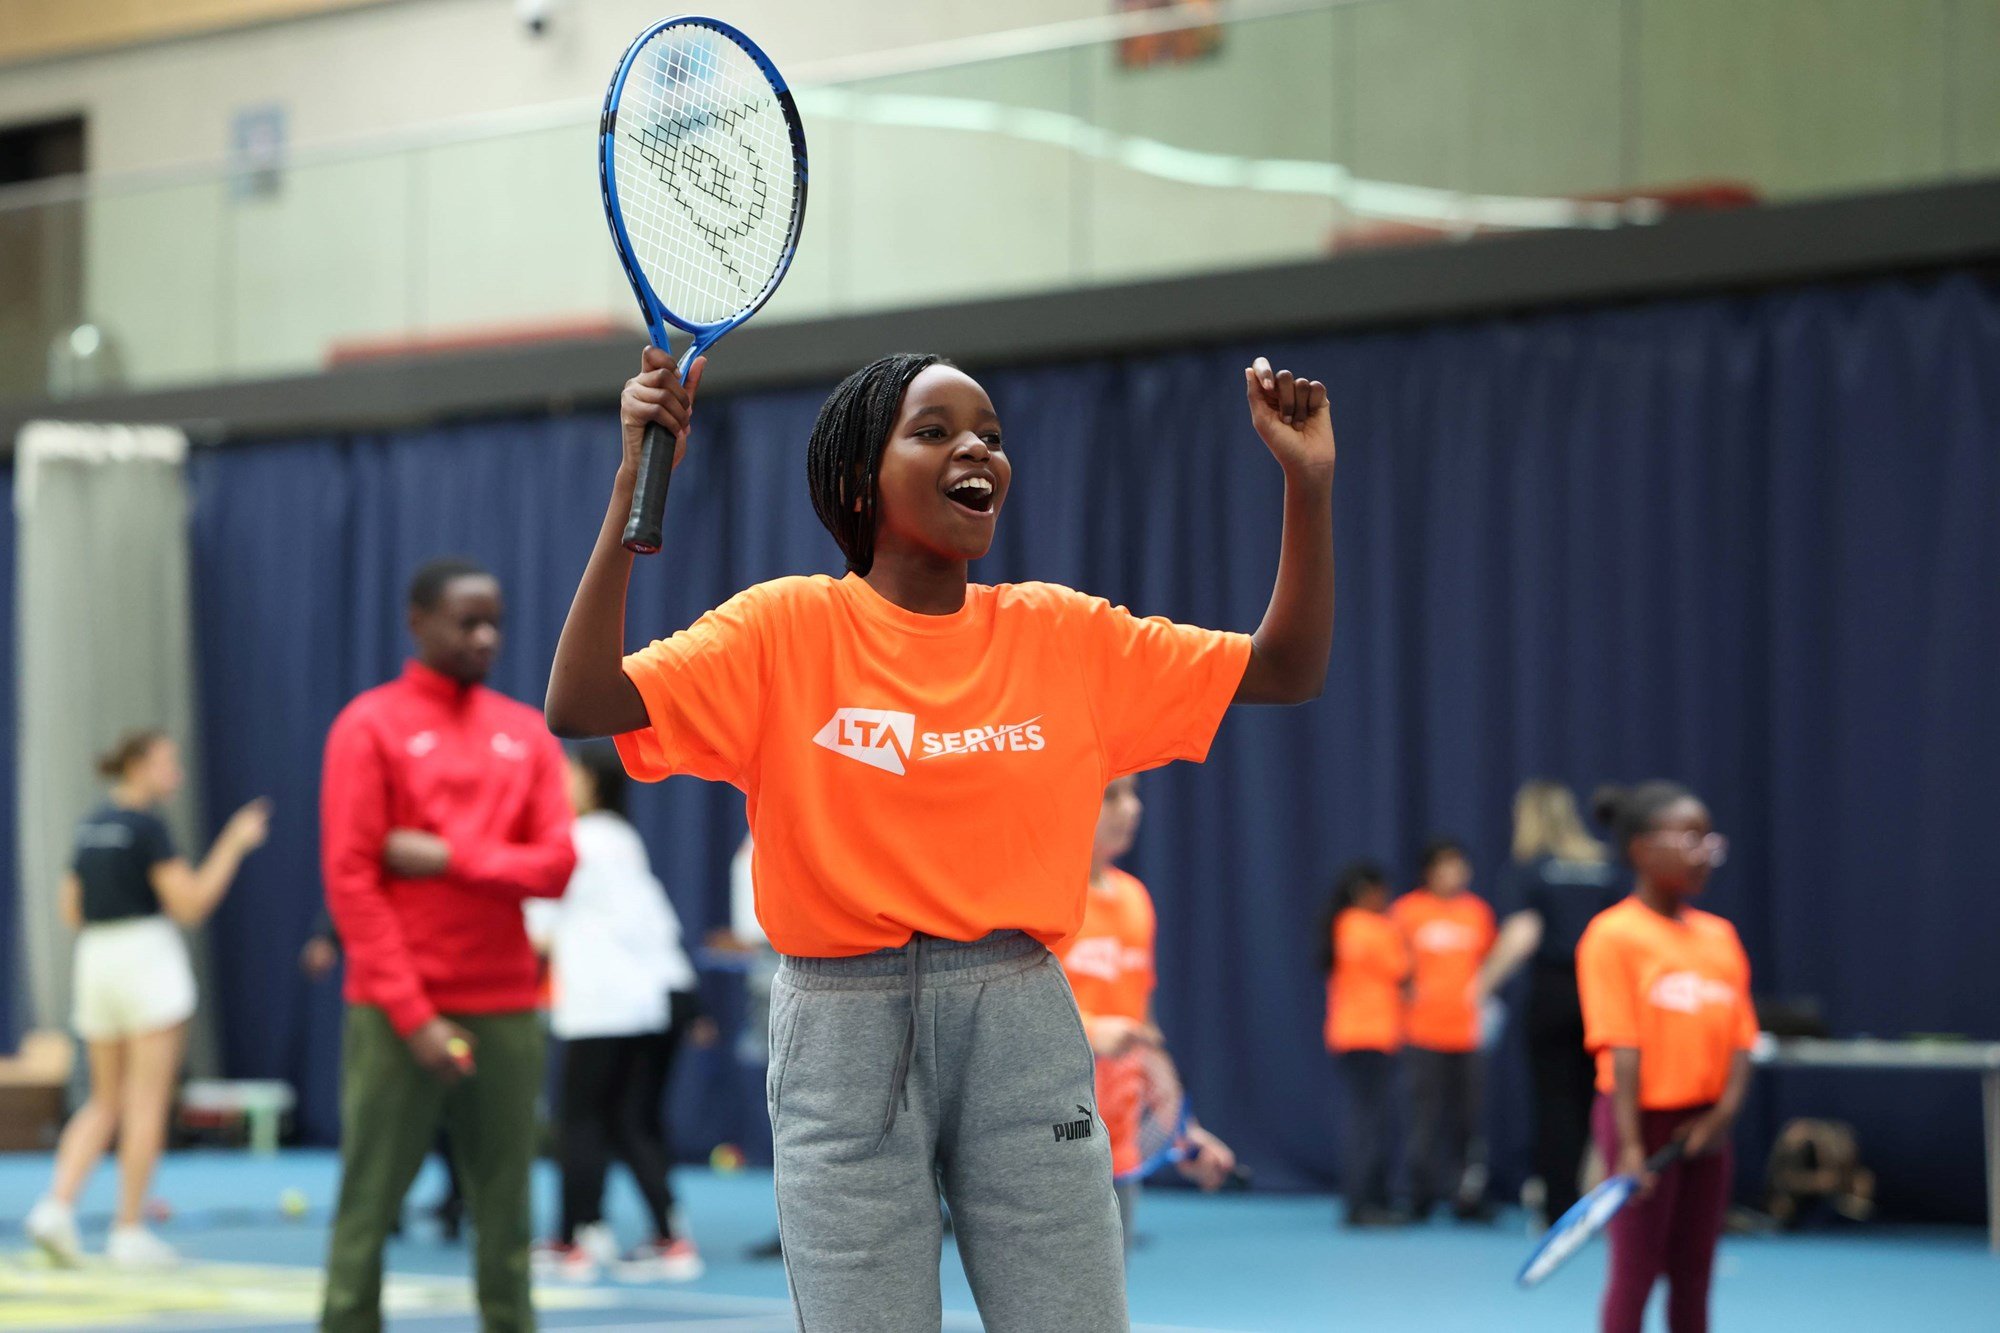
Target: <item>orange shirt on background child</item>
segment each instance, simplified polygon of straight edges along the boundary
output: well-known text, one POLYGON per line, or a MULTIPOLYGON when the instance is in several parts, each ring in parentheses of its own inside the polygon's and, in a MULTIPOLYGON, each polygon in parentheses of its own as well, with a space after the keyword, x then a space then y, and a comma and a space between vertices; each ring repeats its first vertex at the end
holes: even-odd
MULTIPOLYGON (((1155 984, 1155 911, 1149 894, 1141 880, 1112 866, 1086 893, 1083 922, 1077 933, 1053 949, 1065 971, 1087 1031, 1094 1020, 1107 1018, 1146 1023, 1155 984)), ((1096 1062, 1097 1111, 1111 1139, 1114 1175, 1124 1175, 1138 1167, 1139 1077, 1135 1063, 1101 1056, 1096 1062)))
POLYGON ((1336 1053, 1355 1050, 1398 1051, 1403 1042, 1402 987, 1410 969, 1409 951, 1400 931, 1385 913, 1349 908, 1339 914, 1332 925, 1335 965, 1327 985, 1327 1008, 1324 1035, 1328 1049, 1336 1053))
POLYGON ((1420 887, 1396 900, 1389 913, 1411 947, 1412 982, 1405 1037, 1411 1045, 1427 1050, 1456 1053, 1471 1052, 1479 1046, 1480 1015, 1471 995, 1472 984, 1497 935, 1492 908, 1468 891, 1445 896, 1420 887))
POLYGON ((683 631, 628 656, 623 665, 646 705, 651 726, 616 738, 627 769, 643 781, 684 773, 729 782, 744 791, 753 838, 756 912, 775 950, 793 956, 840 957, 903 946, 915 932, 962 941, 1013 928, 1053 946, 1082 924, 1092 838, 1105 785, 1121 776, 1205 754, 1249 662, 1249 637, 1135 617, 1110 603, 1050 584, 969 585, 962 609, 946 616, 902 609, 852 574, 786 578, 748 588, 683 631))
POLYGON ((1633 896, 1597 916, 1585 931, 1576 954, 1586 1046, 1596 1055, 1599 1091, 1614 1091, 1613 1048, 1636 1048, 1640 1055, 1639 1105, 1646 1110, 1677 1110, 1710 1104, 1722 1097, 1736 1054, 1754 1046, 1758 1029, 1749 989, 1750 965, 1734 927, 1722 917, 1690 908, 1668 919, 1633 896))

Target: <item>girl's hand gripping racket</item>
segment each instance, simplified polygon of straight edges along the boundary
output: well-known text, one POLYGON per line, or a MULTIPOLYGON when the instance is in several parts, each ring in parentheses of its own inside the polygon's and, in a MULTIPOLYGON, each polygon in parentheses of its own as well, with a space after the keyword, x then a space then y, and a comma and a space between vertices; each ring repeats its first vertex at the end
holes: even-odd
POLYGON ((1250 1175, 1224 1143, 1199 1126, 1170 1056, 1156 1043, 1142 1043, 1112 1060, 1120 1086, 1114 1095, 1136 1101, 1135 1134, 1137 1162, 1128 1170, 1114 1174, 1114 1182, 1121 1185, 1146 1179, 1162 1167, 1172 1163, 1203 1190, 1213 1190, 1226 1185, 1247 1186, 1250 1175))
POLYGON ((1115 1059, 1121 1076, 1137 1105, 1136 1128, 1137 1163, 1129 1171, 1116 1175, 1116 1184, 1142 1180, 1164 1165, 1185 1160, 1189 1153, 1188 1132, 1191 1116, 1190 1105, 1170 1058, 1157 1045, 1141 1044, 1115 1059))
MULTIPOLYGON (((1626 1174, 1610 1177, 1578 1201, 1553 1224, 1529 1256, 1516 1278, 1522 1288, 1533 1288, 1562 1266, 1611 1222, 1640 1189, 1641 1176, 1626 1174)), ((1685 1154, 1685 1142, 1676 1139, 1647 1159, 1644 1165, 1646 1174, 1656 1174, 1669 1168, 1685 1154)))
MULTIPOLYGON (((600 123, 600 186, 611 235, 655 346, 668 349, 669 325, 693 338, 675 366, 684 381, 694 358, 757 311, 776 289, 795 255, 806 201, 807 153, 801 121, 786 84, 767 56, 739 30, 712 18, 680 15, 649 26, 626 50, 607 92, 600 123)), ((630 518, 622 538, 626 549, 647 555, 658 550, 676 442, 656 423, 647 427, 630 518)))

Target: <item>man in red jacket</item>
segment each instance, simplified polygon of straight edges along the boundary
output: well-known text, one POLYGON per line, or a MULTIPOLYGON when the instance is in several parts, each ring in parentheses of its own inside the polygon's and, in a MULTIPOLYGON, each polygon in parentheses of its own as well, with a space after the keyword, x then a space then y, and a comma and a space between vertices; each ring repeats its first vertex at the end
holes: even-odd
POLYGON ((528 1280, 529 1184, 544 1045, 536 1007, 537 965, 523 927, 523 899, 560 896, 574 867, 562 753, 539 712, 482 686, 500 646, 501 594, 497 579, 473 563, 446 559, 419 569, 409 589, 409 623, 418 652, 399 678, 359 695, 335 720, 327 741, 322 790, 322 859, 328 906, 346 953, 341 1191, 329 1250, 323 1328, 333 1333, 378 1333, 383 1246, 413 1178, 442 1120, 460 1168, 476 1240, 476 1282, 484 1329, 494 1333, 532 1330, 528 1280))

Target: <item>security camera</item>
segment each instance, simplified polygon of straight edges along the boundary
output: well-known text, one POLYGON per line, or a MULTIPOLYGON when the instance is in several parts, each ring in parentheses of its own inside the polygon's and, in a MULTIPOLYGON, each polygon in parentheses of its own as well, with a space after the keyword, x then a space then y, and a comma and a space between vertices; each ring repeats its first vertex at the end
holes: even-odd
POLYGON ((530 36, 539 38, 546 34, 553 19, 560 0, 515 0, 516 17, 530 36))

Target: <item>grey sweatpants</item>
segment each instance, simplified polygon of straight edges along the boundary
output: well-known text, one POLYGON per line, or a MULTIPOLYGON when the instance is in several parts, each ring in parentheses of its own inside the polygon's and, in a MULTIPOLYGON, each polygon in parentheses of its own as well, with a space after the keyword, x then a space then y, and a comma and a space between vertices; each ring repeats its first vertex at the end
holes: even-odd
POLYGON ((1014 931, 967 944, 921 937, 905 948, 843 959, 784 959, 772 989, 772 1055, 768 1077, 780 1230, 798 1327, 808 1333, 933 1333, 940 1328, 941 1196, 949 1206, 961 1260, 988 1333, 1115 1332, 1127 1329, 1119 1212, 1112 1185, 1109 1142, 1095 1112, 1092 1056, 1060 965, 1043 945, 1014 931))

